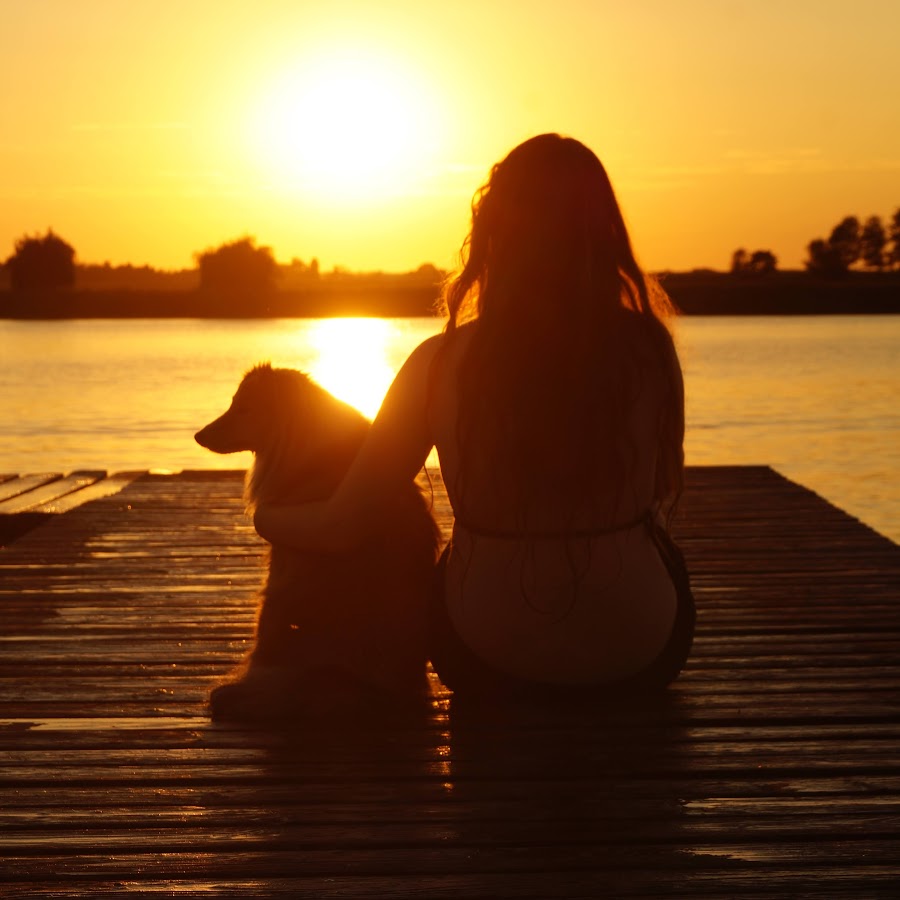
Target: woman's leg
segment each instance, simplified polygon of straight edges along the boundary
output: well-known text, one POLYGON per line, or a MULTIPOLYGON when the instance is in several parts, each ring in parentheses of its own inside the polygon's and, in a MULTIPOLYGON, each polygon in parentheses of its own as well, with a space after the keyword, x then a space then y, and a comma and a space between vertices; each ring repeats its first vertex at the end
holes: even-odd
POLYGON ((677 601, 675 621, 669 639, 661 652, 651 664, 640 672, 611 687, 628 694, 662 690, 675 680, 685 666, 693 643, 696 621, 696 609, 685 560, 682 552, 664 529, 653 523, 651 535, 675 588, 677 601))
POLYGON ((520 681, 493 668, 478 657, 465 643, 457 632, 450 618, 446 605, 444 580, 447 561, 452 550, 449 543, 440 556, 436 569, 437 585, 431 596, 428 617, 429 656, 431 663, 444 685, 459 695, 486 697, 502 697, 514 692, 520 681))

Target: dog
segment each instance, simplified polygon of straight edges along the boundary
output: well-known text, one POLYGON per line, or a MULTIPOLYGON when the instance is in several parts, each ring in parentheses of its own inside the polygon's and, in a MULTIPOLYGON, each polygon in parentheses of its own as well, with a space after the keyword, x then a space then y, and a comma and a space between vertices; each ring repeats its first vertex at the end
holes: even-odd
MULTIPOLYGON (((380 699, 394 705, 426 695, 426 614, 430 594, 435 588, 435 567, 441 537, 423 493, 412 480, 392 497, 377 532, 350 552, 306 552, 276 544, 269 548, 268 574, 261 592, 254 646, 245 662, 209 695, 212 719, 285 719, 297 714, 374 707, 380 699)), ((228 410, 194 435, 199 445, 220 454, 251 450, 255 459, 245 478, 244 501, 250 515, 260 503, 298 504, 327 499, 338 486, 367 435, 370 423, 360 412, 338 399, 301 372, 264 363, 246 372, 228 410)))

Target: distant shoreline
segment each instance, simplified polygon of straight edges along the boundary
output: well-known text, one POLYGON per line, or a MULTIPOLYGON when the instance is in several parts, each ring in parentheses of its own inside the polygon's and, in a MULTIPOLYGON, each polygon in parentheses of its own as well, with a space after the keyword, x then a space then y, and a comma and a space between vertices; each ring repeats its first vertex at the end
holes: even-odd
POLYGON ((687 315, 829 315, 900 314, 900 273, 870 273, 850 272, 844 278, 828 279, 798 271, 777 273, 759 277, 744 277, 715 272, 669 273, 658 276, 660 282, 680 310, 687 315))
MULTIPOLYGON (((194 290, 74 290, 34 292, 0 291, 0 318, 21 320, 113 318, 312 318, 358 316, 397 317, 428 317, 436 314, 439 292, 436 286, 354 286, 352 277, 336 285, 270 292, 263 295, 226 295, 194 290)), ((781 272, 762 277, 741 277, 725 273, 703 271, 687 273, 666 273, 656 276, 684 315, 805 315, 900 314, 900 273, 851 273, 841 279, 828 280, 800 272, 781 272)))

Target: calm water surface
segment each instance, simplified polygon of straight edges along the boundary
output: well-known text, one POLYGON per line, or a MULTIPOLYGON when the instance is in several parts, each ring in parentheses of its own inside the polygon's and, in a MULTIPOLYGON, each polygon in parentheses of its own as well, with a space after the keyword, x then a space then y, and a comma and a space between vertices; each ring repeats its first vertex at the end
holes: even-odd
MULTIPOLYGON (((262 359, 306 370, 332 391, 373 415, 392 377, 412 348, 442 326, 437 319, 347 320, 116 320, 49 322, 0 322, 0 472, 247 467, 250 454, 219 457, 195 445, 192 434, 226 407, 243 372, 262 359)), ((688 464, 769 464, 900 542, 900 317, 689 317, 676 322, 677 339, 685 372, 688 426, 686 448, 688 464)))

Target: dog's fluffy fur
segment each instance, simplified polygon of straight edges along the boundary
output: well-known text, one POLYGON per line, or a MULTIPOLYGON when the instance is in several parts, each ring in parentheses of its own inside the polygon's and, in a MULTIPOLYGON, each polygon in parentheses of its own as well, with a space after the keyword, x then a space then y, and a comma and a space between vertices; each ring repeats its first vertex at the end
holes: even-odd
MULTIPOLYGON (((434 588, 434 569, 440 537, 423 495, 412 481, 392 498, 377 533, 356 549, 345 553, 313 553, 276 545, 271 547, 267 580, 262 591, 254 647, 245 663, 223 684, 211 691, 210 702, 213 718, 282 718, 305 710, 320 711, 351 701, 368 706, 376 697, 393 701, 423 696, 426 680, 425 616, 429 594, 434 588)), ((298 371, 262 364, 246 373, 227 411, 196 434, 197 443, 219 454, 251 450, 255 459, 245 481, 245 500, 250 513, 263 502, 296 503, 325 499, 335 490, 364 440, 370 423, 359 412, 336 398, 298 371)))

